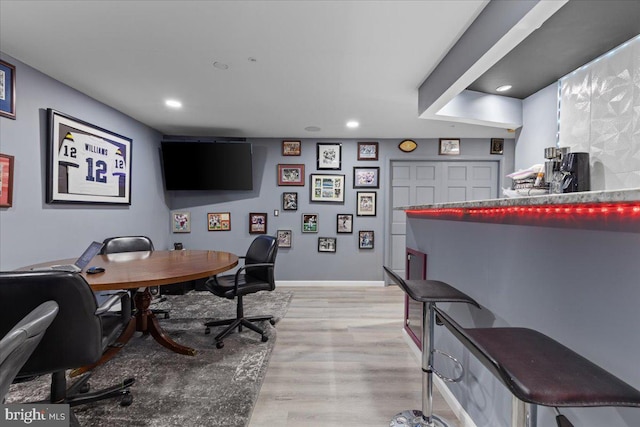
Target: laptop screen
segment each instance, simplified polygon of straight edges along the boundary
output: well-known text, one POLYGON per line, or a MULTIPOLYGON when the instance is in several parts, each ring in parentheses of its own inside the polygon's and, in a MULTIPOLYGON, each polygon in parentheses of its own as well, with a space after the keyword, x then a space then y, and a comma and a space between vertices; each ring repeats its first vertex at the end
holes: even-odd
POLYGON ((84 269, 89 263, 100 251, 104 243, 94 241, 85 251, 78 259, 75 263, 80 269, 84 269))

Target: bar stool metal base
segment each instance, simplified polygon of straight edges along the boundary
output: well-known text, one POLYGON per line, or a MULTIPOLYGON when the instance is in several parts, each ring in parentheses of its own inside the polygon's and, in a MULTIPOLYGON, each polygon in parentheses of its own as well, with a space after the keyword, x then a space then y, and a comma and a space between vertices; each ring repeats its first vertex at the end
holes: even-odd
POLYGON ((424 420, 422 411, 418 410, 406 410, 394 416, 390 423, 390 427, 451 427, 451 424, 447 420, 434 415, 431 416, 431 423, 428 423, 424 420))

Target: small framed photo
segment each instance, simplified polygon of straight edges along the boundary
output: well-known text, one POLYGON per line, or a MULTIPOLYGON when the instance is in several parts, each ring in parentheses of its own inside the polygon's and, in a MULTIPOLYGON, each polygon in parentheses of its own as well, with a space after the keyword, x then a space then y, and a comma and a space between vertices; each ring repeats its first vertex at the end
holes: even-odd
POLYGON ((249 234, 266 234, 267 230, 267 213, 249 213, 249 234))
POLYGON ((207 213, 208 223, 208 231, 227 231, 231 230, 230 216, 230 212, 224 212, 220 213, 207 213))
POLYGON ((376 216, 376 192, 357 192, 357 216, 376 216))
POLYGON ((336 248, 337 240, 335 237, 319 237, 318 240, 318 252, 327 252, 334 253, 336 252, 336 248))
POLYGON ((372 161, 378 161, 378 142, 358 142, 358 151, 357 160, 372 161))
POLYGON ((337 233, 353 233, 353 214, 337 214, 337 233))
POLYGON ((342 143, 317 143, 317 169, 319 170, 326 169, 341 170, 341 153, 342 143))
POLYGON ((12 207, 13 184, 14 166, 14 156, 2 154, 0 154, 0 207, 12 207))
POLYGON ((297 140, 282 140, 282 156, 301 156, 301 141, 297 140))
POLYGON ((439 144, 439 155, 460 155, 460 139, 441 138, 439 144))
POLYGON ((171 216, 172 224, 172 229, 173 233, 190 233, 191 229, 190 212, 186 212, 182 211, 183 212, 172 212, 171 216))
POLYGON ((491 145, 490 154, 498 154, 502 155, 504 150, 504 139, 498 138, 492 138, 491 141, 491 145))
POLYGON ((345 175, 335 175, 329 174, 325 175, 319 174, 311 174, 310 177, 311 182, 310 193, 310 198, 311 202, 327 202, 344 203, 344 189, 345 175))
POLYGON ((16 120, 16 110, 15 106, 16 102, 16 97, 15 93, 16 87, 16 71, 15 66, 4 61, 0 60, 0 116, 16 120))
POLYGON ((305 186, 305 164, 277 164, 278 174, 278 186, 305 186))
POLYGON ((359 244, 359 249, 373 249, 374 247, 374 231, 372 230, 360 230, 359 232, 359 236, 358 240, 359 244))
POLYGON ((318 214, 312 213, 308 213, 306 214, 302 214, 302 233, 318 233, 318 214))
POLYGON ((284 192, 282 196, 282 202, 283 210, 289 210, 293 211, 297 210, 298 206, 298 193, 296 192, 284 192))
POLYGON ((379 188, 379 167, 353 167, 353 188, 379 188))
POLYGON ((277 244, 279 248, 291 248, 292 246, 292 230, 277 230, 277 244))

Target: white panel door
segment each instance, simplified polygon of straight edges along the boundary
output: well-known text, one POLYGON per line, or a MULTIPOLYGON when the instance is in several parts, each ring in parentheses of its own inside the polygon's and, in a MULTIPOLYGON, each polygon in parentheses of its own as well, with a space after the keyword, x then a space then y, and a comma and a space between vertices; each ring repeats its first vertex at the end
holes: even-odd
MULTIPOLYGON (((391 207, 397 207, 472 200, 489 199, 498 198, 498 180, 499 162, 493 161, 391 161, 391 207)), ((406 216, 403 210, 392 210, 390 215, 391 221, 387 238, 389 251, 388 261, 392 269, 405 278, 406 228, 406 216)))

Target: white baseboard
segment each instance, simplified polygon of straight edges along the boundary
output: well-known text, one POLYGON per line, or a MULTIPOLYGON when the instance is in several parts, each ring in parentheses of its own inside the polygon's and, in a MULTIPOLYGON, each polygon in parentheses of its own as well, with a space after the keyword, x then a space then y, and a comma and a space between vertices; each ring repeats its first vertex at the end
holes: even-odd
POLYGON ((276 286, 299 287, 307 287, 311 286, 326 287, 335 287, 333 286, 345 287, 349 286, 356 287, 378 287, 385 286, 385 281, 296 281, 276 280, 276 286))
MULTIPOLYGON (((450 390, 446 385, 445 382, 438 377, 434 375, 434 384, 454 413, 460 422, 460 427, 477 427, 475 423, 462 406, 450 390)), ((411 350, 416 359, 418 369, 421 369, 422 357, 422 353, 411 337, 408 334, 404 328, 402 330, 404 339, 411 350)))

